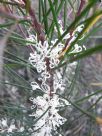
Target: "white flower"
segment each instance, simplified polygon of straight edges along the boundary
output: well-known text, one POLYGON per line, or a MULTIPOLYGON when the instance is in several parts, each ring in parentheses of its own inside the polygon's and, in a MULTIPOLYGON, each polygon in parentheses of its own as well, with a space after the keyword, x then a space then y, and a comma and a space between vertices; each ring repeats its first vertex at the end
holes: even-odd
POLYGON ((78 26, 75 30, 76 33, 77 31, 80 32, 84 29, 84 24, 82 24, 78 26))
POLYGON ((37 107, 36 113, 33 116, 37 119, 41 116, 43 115, 43 117, 40 117, 42 118, 38 120, 34 125, 34 130, 39 130, 40 133, 38 133, 39 136, 41 132, 43 135, 43 133, 45 134, 48 132, 44 130, 45 127, 50 128, 50 132, 52 130, 56 130, 58 126, 59 127, 61 125, 63 125, 66 121, 66 119, 62 117, 58 114, 59 108, 63 107, 65 105, 70 105, 65 99, 59 98, 59 96, 58 95, 54 95, 52 99, 49 98, 51 97, 47 94, 44 94, 44 96, 39 96, 33 99, 30 100, 33 101, 33 105, 34 103, 37 107), (49 107, 51 108, 46 112, 46 111, 48 108, 49 107), (45 111, 46 113, 44 114, 45 111), (61 102, 62 100, 62 104, 61 102))
POLYGON ((50 76, 49 72, 45 71, 44 72, 43 71, 41 75, 44 81, 46 81, 49 77, 50 79, 50 76))
POLYGON ((73 53, 77 53, 82 51, 82 47, 77 44, 74 45, 74 50, 70 51, 69 54, 73 53))
POLYGON ((3 127, 7 127, 8 126, 7 123, 7 119, 2 119, 1 123, 3 127))
POLYGON ((11 124, 9 128, 8 129, 8 133, 9 133, 13 132, 16 128, 14 124, 11 124))
MULTIPOLYGON (((62 20, 58 20, 59 28, 59 29, 62 36, 65 31, 63 27, 63 25, 62 20)), ((70 33, 66 34, 63 38, 63 40, 66 40, 70 38, 70 33)), ((56 27, 55 26, 55 31, 57 31, 56 27)))
POLYGON ((34 46, 37 42, 37 35, 35 36, 36 35, 31 35, 25 39, 28 41, 29 41, 29 42, 26 42, 27 47, 28 46, 32 44, 30 43, 28 43, 31 42, 32 42, 34 46))
POLYGON ((49 93, 50 89, 50 88, 44 81, 41 85, 42 91, 46 93, 49 93))
POLYGON ((34 53, 30 53, 30 55, 29 60, 32 65, 37 69, 38 73, 40 73, 45 70, 46 70, 46 63, 45 58, 49 58, 50 63, 50 67, 53 68, 58 65, 59 61, 58 56, 59 56, 59 52, 62 51, 62 50, 64 46, 62 43, 60 43, 53 49, 50 48, 55 44, 56 40, 55 41, 51 41, 51 45, 52 43, 51 47, 46 40, 43 45, 42 45, 40 41, 35 45, 36 51, 34 53))
POLYGON ((86 48, 83 44, 83 46, 78 46, 80 45, 76 44, 74 45, 74 49, 71 49, 73 50, 69 52, 69 54, 74 53, 78 53, 83 51, 83 49, 86 50, 86 48))
POLYGON ((25 128, 24 127, 23 125, 21 125, 21 122, 19 121, 19 122, 17 121, 19 125, 19 126, 16 127, 16 125, 15 125, 15 119, 9 120, 6 118, 4 120, 3 118, 0 120, 0 133, 5 133, 5 132, 9 134, 7 136, 11 135, 8 133, 23 132, 25 128), (11 122, 9 123, 9 122, 11 122), (10 124, 8 125, 8 124, 10 124))
POLYGON ((31 84, 32 90, 41 89, 37 83, 35 82, 31 82, 31 84))
POLYGON ((24 126, 20 127, 19 132, 22 132, 26 129, 23 127, 24 126))
POLYGON ((31 64, 35 67, 36 67, 38 73, 40 73, 44 70, 45 70, 46 67, 43 57, 35 52, 36 53, 30 53, 30 55, 29 60, 31 64))

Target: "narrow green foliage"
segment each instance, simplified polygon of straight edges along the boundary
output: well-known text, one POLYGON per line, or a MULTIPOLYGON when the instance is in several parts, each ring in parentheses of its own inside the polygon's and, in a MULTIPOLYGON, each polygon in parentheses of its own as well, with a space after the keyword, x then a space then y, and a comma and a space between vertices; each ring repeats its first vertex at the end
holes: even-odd
MULTIPOLYGON (((50 26, 49 31, 48 31, 48 35, 50 37, 51 40, 52 36, 54 34, 54 18, 50 26), (50 36, 49 35, 50 35, 50 36)), ((63 1, 61 1, 61 3, 59 4, 58 9, 56 10, 56 15, 58 17, 59 14, 62 8, 64 3, 64 0, 63 1)))
MULTIPOLYGON (((29 98, 32 97, 35 99, 40 97, 46 101, 44 97, 48 97, 45 95, 43 98, 44 93, 42 87, 42 81, 38 80, 42 77, 43 72, 39 73, 33 65, 35 62, 30 63, 28 57, 36 51, 40 56, 40 52, 37 48, 36 41, 40 44, 40 42, 45 45, 44 41, 48 41, 49 46, 53 44, 51 44, 55 39, 58 39, 52 48, 52 50, 56 49, 57 45, 61 43, 65 44, 66 49, 65 50, 61 48, 61 52, 59 52, 58 57, 59 65, 49 70, 53 79, 56 78, 60 78, 60 71, 63 81, 59 80, 59 82, 64 82, 65 91, 60 92, 60 86, 55 94, 55 95, 58 96, 67 102, 71 105, 64 105, 62 108, 60 104, 56 109, 60 107, 59 115, 64 115, 67 120, 65 125, 61 126, 63 128, 58 128, 58 135, 67 135, 65 130, 71 129, 70 135, 81 135, 81 131, 78 124, 77 125, 77 132, 74 127, 80 120, 84 120, 84 115, 90 119, 90 125, 92 121, 96 121, 96 111, 95 109, 102 98, 101 94, 102 90, 100 87, 96 92, 93 88, 93 92, 92 94, 89 87, 89 92, 86 97, 85 91, 79 93, 79 83, 82 79, 78 79, 84 74, 80 75, 80 68, 82 68, 80 64, 82 59, 96 53, 102 51, 102 44, 96 45, 94 47, 87 45, 85 50, 79 52, 71 53, 73 50, 75 44, 78 44, 80 47, 87 44, 87 40, 91 40, 91 36, 101 29, 102 23, 101 24, 102 16, 102 9, 95 9, 98 5, 98 0, 88 0, 87 2, 83 0, 38 0, 33 2, 38 2, 33 6, 31 0, 22 1, 23 5, 15 0, 13 1, 4 0, 0 0, 0 6, 4 7, 4 12, 1 7, 0 20, 3 18, 4 23, 0 23, 0 36, 5 38, 5 33, 9 32, 9 30, 15 23, 17 20, 17 29, 10 35, 5 49, 2 53, 1 60, 2 60, 1 64, 4 63, 3 68, 3 80, 0 79, 0 85, 2 85, 5 91, 7 88, 7 97, 5 94, 5 98, 0 95, 0 117, 14 119, 24 123, 25 130, 22 132, 16 132, 9 136, 30 136, 35 134, 39 129, 34 131, 34 125, 42 119, 48 113, 50 116, 50 110, 52 110, 48 102, 48 107, 44 113, 37 118, 33 116, 31 117, 28 115, 35 114, 38 105, 31 108, 32 103, 29 98), (76 39, 72 42, 67 43, 68 39, 63 39, 68 33, 71 34, 81 23, 85 26, 82 31, 77 34, 76 39), (99 95, 98 99, 94 103, 90 103, 85 109, 83 105, 93 97, 99 95), (81 8, 82 8, 78 16, 77 15, 80 8, 80 3, 84 4, 81 8), (59 19, 61 20, 64 28, 60 28, 59 19), (33 43, 33 38, 37 33, 37 40, 33 43), (32 86, 33 82, 38 84, 35 85, 36 91, 32 86), (63 53, 62 49, 66 52, 60 58, 60 53, 63 53), (36 7, 33 7, 37 4, 39 8, 35 11, 36 7), (61 29, 65 32, 61 35, 61 29), (71 74, 67 75, 69 71, 71 74), (36 88, 38 86, 39 84, 39 88, 36 88), (55 30, 56 27, 57 33, 55 30), (95 12, 93 12, 94 8, 95 12)), ((94 135, 94 130, 92 130, 93 126, 89 128, 89 132, 85 135, 94 135)), ((0 135, 5 136, 8 134, 6 132, 0 135)), ((51 84, 50 80, 46 81, 49 84, 51 84)), ((51 89, 49 95, 51 100, 51 94, 51 89)), ((51 62, 46 61, 46 65, 51 62)), ((82 85, 80 88, 84 90, 82 85)))
POLYGON ((58 40, 55 44, 54 46, 56 46, 63 38, 66 34, 70 32, 71 29, 72 31, 74 27, 75 29, 75 27, 78 23, 90 9, 96 2, 96 0, 88 4, 86 8, 82 11, 80 15, 76 18, 75 19, 67 29, 63 34, 58 40))
POLYGON ((58 32, 58 36, 61 36, 59 28, 59 25, 57 19, 56 12, 55 11, 51 0, 47 0, 49 1, 49 5, 50 5, 53 17, 54 22, 58 32))

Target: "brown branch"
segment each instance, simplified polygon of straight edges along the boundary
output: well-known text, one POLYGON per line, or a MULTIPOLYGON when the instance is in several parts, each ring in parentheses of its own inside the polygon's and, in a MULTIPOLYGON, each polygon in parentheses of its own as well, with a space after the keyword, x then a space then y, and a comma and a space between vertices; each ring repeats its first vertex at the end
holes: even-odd
POLYGON ((54 91, 53 85, 54 87, 53 83, 53 79, 54 73, 52 69, 51 70, 50 65, 49 58, 46 58, 45 60, 46 62, 47 70, 50 74, 50 77, 47 81, 49 85, 50 89, 49 96, 50 94, 50 100, 53 96, 53 89, 54 91))
POLYGON ((79 16, 82 10, 84 5, 85 5, 85 0, 81 0, 79 8, 76 15, 79 16))
MULTIPOLYGON (((28 8, 30 8, 28 10, 29 14, 31 17, 32 21, 32 25, 35 31, 37 32, 38 38, 42 43, 45 41, 45 37, 41 24, 37 21, 37 17, 36 19, 34 8, 33 11, 30 4, 28 8)), ((25 0, 22 1, 25 3, 25 8, 27 4, 27 1, 25 0)))
MULTIPOLYGON (((34 8, 32 11, 31 5, 29 5, 29 9, 27 9, 29 13, 29 14, 31 17, 32 21, 32 25, 36 32, 37 32, 38 38, 42 43, 43 44, 45 40, 45 36, 41 25, 37 20, 37 17, 36 19, 34 8)), ((53 96, 53 89, 54 91, 53 84, 53 76, 54 74, 52 69, 51 71, 50 65, 49 58, 45 58, 46 64, 46 68, 49 73, 50 73, 50 77, 51 78, 47 79, 47 82, 50 88, 50 93, 49 91, 50 100, 53 96)), ((24 0, 23 1, 25 4, 26 7, 27 2, 28 1, 24 0)))

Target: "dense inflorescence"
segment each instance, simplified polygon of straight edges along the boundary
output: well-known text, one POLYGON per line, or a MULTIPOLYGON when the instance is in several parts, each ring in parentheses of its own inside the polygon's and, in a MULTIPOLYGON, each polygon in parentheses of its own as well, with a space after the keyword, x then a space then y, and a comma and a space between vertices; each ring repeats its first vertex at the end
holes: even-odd
MULTIPOLYGON (((36 69, 40 76, 39 78, 38 76, 38 82, 36 81, 31 82, 32 89, 33 91, 38 90, 42 91, 45 94, 42 96, 38 96, 35 98, 31 97, 30 100, 33 104, 31 108, 32 109, 36 109, 33 113, 28 116, 30 116, 34 117, 35 122, 36 120, 38 121, 34 124, 33 131, 35 131, 34 135, 39 136, 39 135, 46 136, 52 136, 52 132, 55 131, 57 134, 57 128, 64 124, 66 121, 66 119, 65 118, 60 116, 58 112, 60 111, 60 108, 65 106, 66 105, 70 105, 70 103, 66 100, 62 98, 61 99, 57 93, 59 89, 60 92, 63 92, 65 88, 65 84, 64 80, 62 76, 62 72, 57 70, 55 71, 53 71, 54 68, 58 66, 60 62, 59 55, 62 51, 65 45, 64 46, 64 41, 69 38, 72 37, 69 43, 72 43, 77 37, 77 33, 82 31, 84 27, 84 25, 79 25, 73 32, 71 36, 70 36, 69 32, 63 39, 63 42, 58 43, 57 46, 54 47, 55 44, 58 39, 53 40, 49 43, 48 38, 43 44, 40 40, 39 42, 36 35, 28 35, 30 36, 26 39, 32 42, 34 42, 33 46, 35 50, 31 53, 30 54, 29 61, 32 66, 36 69), (49 78, 51 83, 52 82, 52 88, 49 82, 49 78), (53 90, 50 89, 53 88, 53 90), (47 62, 48 60, 48 64, 47 62)), ((70 50, 69 54, 73 53, 77 53, 82 51, 84 46, 82 47, 77 44, 75 44, 71 51, 70 50)), ((64 32, 61 21, 59 21, 60 29, 61 34, 65 33, 64 32)))
MULTIPOLYGON (((32 50, 31 54, 30 52, 29 62, 36 70, 39 76, 38 77, 36 81, 32 81, 31 83, 32 91, 41 91, 43 95, 36 96, 32 97, 30 97, 30 101, 32 102, 31 110, 33 110, 33 112, 28 115, 34 119, 34 125, 28 129, 28 133, 30 131, 32 136, 41 136, 39 135, 46 136, 52 136, 53 134, 61 136, 62 135, 58 132, 58 128, 64 124, 67 120, 66 118, 61 116, 59 112, 62 108, 62 111, 65 106, 71 106, 71 104, 67 101, 68 100, 59 95, 64 93, 66 86, 66 78, 63 78, 63 68, 55 69, 60 63, 60 54, 62 54, 61 58, 63 55, 64 57, 63 49, 65 48, 65 44, 66 40, 70 39, 68 45, 69 43, 68 47, 77 37, 77 33, 79 33, 83 30, 84 26, 83 24, 79 26, 70 34, 69 32, 66 36, 65 36, 61 42, 59 42, 55 47, 56 42, 58 39, 51 40, 51 42, 48 38, 43 42, 42 43, 39 39, 38 41, 37 35, 32 35, 29 30, 29 37, 26 38, 27 42, 27 46, 31 45, 30 46, 32 50)), ((12 120, 10 124, 8 120, 9 119, 4 119, 0 120, 0 133, 5 133, 5 131, 8 135, 17 132, 21 132, 25 131, 25 124, 21 124, 20 126, 15 125, 15 120, 12 120)), ((76 43, 73 47, 68 53, 68 54, 72 54, 81 52, 86 47, 84 46, 80 46, 76 43)), ((65 31, 64 29, 63 31, 63 26, 61 20, 59 20, 60 32, 62 35, 65 31)), ((77 62, 74 62, 70 65, 68 65, 68 72, 74 67, 77 65, 77 62)), ((68 48, 66 47, 65 51, 68 48)), ((55 30, 56 32, 56 27, 55 30)))

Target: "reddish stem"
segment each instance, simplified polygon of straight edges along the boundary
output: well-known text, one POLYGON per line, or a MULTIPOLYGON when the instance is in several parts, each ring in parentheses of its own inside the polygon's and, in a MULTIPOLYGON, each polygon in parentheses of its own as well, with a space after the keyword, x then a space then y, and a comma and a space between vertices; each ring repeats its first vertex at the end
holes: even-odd
POLYGON ((79 8, 76 15, 79 16, 82 10, 84 5, 85 5, 85 0, 81 0, 79 8))
MULTIPOLYGON (((44 36, 43 30, 41 25, 37 20, 36 18, 34 8, 33 11, 30 4, 29 7, 29 15, 31 16, 32 22, 32 26, 33 26, 35 31, 37 32, 38 38, 43 44, 45 40, 45 34, 44 36)), ((26 7, 27 2, 28 1, 24 0, 23 1, 25 4, 26 7)))
MULTIPOLYGON (((84 5, 85 5, 85 0, 81 0, 79 8, 76 14, 78 16, 79 16, 82 10, 84 5)), ((69 47, 69 43, 72 38, 73 29, 72 31, 71 29, 70 34, 71 37, 67 39, 67 40, 65 44, 65 46, 62 51, 64 51, 67 47, 68 45, 69 47)))
POLYGON ((50 89, 50 94, 49 92, 50 98, 50 100, 53 96, 53 93, 52 93, 54 89, 53 86, 53 73, 54 75, 52 68, 51 70, 50 65, 49 58, 46 58, 45 60, 46 62, 47 70, 50 74, 50 77, 47 81, 49 85, 50 89))
MULTIPOLYGON (((38 38, 42 43, 43 44, 45 40, 45 36, 43 32, 41 24, 37 21, 34 10, 33 11, 30 5, 29 7, 29 14, 31 17, 32 21, 32 25, 37 33, 38 37, 38 38)), ((50 88, 50 93, 49 91, 50 100, 53 96, 53 92, 52 94, 53 90, 53 70, 51 70, 50 65, 49 58, 45 58, 47 69, 47 70, 50 74, 50 78, 47 80, 47 82, 50 88)), ((26 4, 25 5, 27 4, 26 1, 26 0, 24 0, 22 1, 26 4)))

